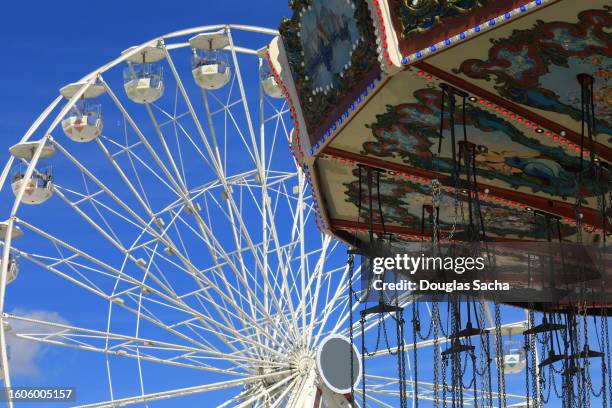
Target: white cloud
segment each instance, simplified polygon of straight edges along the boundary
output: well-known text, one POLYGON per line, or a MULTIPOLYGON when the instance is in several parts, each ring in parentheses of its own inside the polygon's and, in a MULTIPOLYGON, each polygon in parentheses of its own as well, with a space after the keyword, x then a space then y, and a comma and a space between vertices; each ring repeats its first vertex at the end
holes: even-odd
MULTIPOLYGON (((19 320, 10 320, 11 329, 7 333, 7 344, 9 351, 9 364, 11 377, 16 376, 35 378, 39 377, 41 373, 40 367, 38 366, 40 359, 50 347, 42 343, 20 338, 15 334, 54 333, 61 330, 56 327, 19 320)), ((62 324, 67 324, 67 321, 56 312, 39 310, 40 311, 30 311, 18 308, 10 313, 14 315, 31 319, 62 324)))

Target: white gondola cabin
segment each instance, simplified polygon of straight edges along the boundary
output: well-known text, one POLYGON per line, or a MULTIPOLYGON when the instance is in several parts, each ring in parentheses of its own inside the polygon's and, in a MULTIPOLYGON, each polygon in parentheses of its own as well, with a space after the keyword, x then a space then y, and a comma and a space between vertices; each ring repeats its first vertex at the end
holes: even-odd
MULTIPOLYGON (((0 241, 5 241, 8 239, 9 231, 9 225, 8 221, 0 222, 0 241)), ((10 231, 11 240, 13 241, 20 238, 24 235, 23 231, 17 226, 13 225, 10 231)))
POLYGON ((526 353, 522 343, 518 341, 506 340, 503 345, 503 358, 504 374, 516 374, 521 372, 525 369, 526 365, 526 353))
MULTIPOLYGON (((105 91, 104 87, 98 84, 91 84, 84 92, 78 101, 76 102, 62 122, 62 128, 67 137, 76 142, 89 142, 94 140, 102 133, 103 125, 103 120, 101 110, 101 105, 92 100, 103 94, 105 91)), ((82 83, 74 83, 66 86, 59 91, 65 99, 70 99, 86 84, 82 83)))
POLYGON ((12 189, 16 196, 23 187, 25 189, 22 198, 22 203, 36 205, 41 204, 48 200, 52 195, 53 189, 53 169, 51 165, 46 163, 46 159, 54 155, 55 151, 54 147, 50 144, 46 144, 43 149, 36 167, 28 179, 25 177, 27 172, 28 164, 32 159, 39 144, 39 141, 19 143, 10 148, 11 154, 18 160, 18 164, 14 165, 11 175, 11 181, 12 189))
POLYGON ((225 31, 213 33, 203 33, 191 38, 189 42, 193 50, 192 65, 192 73, 197 84, 202 88, 208 90, 213 90, 220 89, 229 82, 231 75, 231 68, 228 59, 227 52, 222 50, 230 45, 229 37, 225 31))
POLYGON ((259 73, 260 81, 262 88, 266 95, 275 98, 279 98, 283 97, 283 93, 281 87, 276 80, 273 74, 268 61, 265 56, 266 52, 266 47, 258 51, 258 55, 260 59, 260 64, 259 73))
MULTIPOLYGON (((127 62, 128 66, 123 70, 124 88, 126 93, 129 98, 136 103, 144 104, 151 103, 159 99, 164 94, 163 68, 159 62, 165 58, 165 54, 162 48, 153 46, 148 46, 127 58, 127 62)), ((123 54, 129 53, 133 51, 134 47, 123 52, 123 54)))
MULTIPOLYGON (((19 266, 18 259, 15 255, 11 254, 9 254, 7 274, 7 284, 9 284, 13 282, 17 277, 19 272, 19 266)), ((0 273, 3 266, 2 257, 0 254, 0 273)))
MULTIPOLYGON (((7 273, 7 284, 11 283, 17 278, 19 271, 19 264, 17 256, 9 252, 8 266, 7 273)), ((3 222, 0 222, 0 241, 5 241, 8 237, 9 225, 7 221, 3 222)), ((17 226, 13 225, 11 235, 11 240, 13 241, 23 236, 23 231, 17 226)), ((0 271, 1 273, 3 254, 2 247, 0 247, 0 271)))

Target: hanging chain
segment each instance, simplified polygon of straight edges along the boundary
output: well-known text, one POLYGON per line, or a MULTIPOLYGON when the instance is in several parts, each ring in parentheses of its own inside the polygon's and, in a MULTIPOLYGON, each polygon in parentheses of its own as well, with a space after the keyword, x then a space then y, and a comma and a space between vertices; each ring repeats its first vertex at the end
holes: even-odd
POLYGON ((348 262, 348 275, 349 297, 349 325, 350 347, 349 353, 350 365, 350 383, 351 403, 355 402, 354 378, 355 379, 354 367, 353 350, 354 345, 353 320, 353 300, 354 292, 352 282, 353 275, 354 269, 354 255, 351 253, 349 253, 348 262))
POLYGON ((602 327, 602 335, 605 346, 602 350, 605 354, 606 365, 608 376, 607 374, 608 388, 608 395, 611 408, 612 406, 612 374, 609 372, 612 367, 611 364, 611 354, 609 338, 608 323, 607 308, 604 308, 603 312, 602 327))
POLYGON ((454 206, 453 220, 449 234, 447 236, 443 236, 440 226, 439 212, 442 202, 442 184, 436 179, 429 180, 432 193, 433 221, 433 233, 432 242, 438 242, 443 240, 448 241, 452 241, 456 232, 456 227, 459 216, 460 202, 457 195, 454 199, 454 206))
POLYGON ((439 311, 439 306, 438 302, 434 302, 432 307, 433 347, 433 355, 434 374, 433 372, 434 380, 434 388, 433 392, 434 406, 435 408, 439 408, 439 400, 440 396, 439 391, 439 384, 440 374, 439 370, 440 352, 440 347, 438 337, 438 326, 439 321, 438 317, 439 311))
POLYGON ((365 359, 363 358, 365 350, 365 316, 362 315, 360 320, 361 326, 361 346, 362 344, 361 350, 362 360, 361 364, 362 370, 362 408, 366 408, 366 388, 365 365, 365 359))
MULTIPOLYGON (((420 321, 418 318, 418 304, 416 300, 413 300, 412 308, 412 312, 413 317, 412 321, 413 325, 413 359, 414 381, 414 408, 418 408, 419 404, 418 379, 418 357, 417 338, 417 334, 420 330, 420 321)), ((433 327, 430 325, 430 329, 433 327)))
POLYGON ((500 407, 506 407, 505 376, 503 361, 502 335, 501 330, 501 315, 499 303, 495 302, 494 306, 495 322, 495 350, 497 366, 498 388, 498 398, 500 407))
MULTIPOLYGON (((537 345, 537 334, 529 334, 529 346, 531 357, 531 389, 534 403, 533 404, 535 408, 541 406, 540 399, 541 388, 539 388, 540 383, 539 378, 538 372, 537 345)), ((532 306, 529 311, 528 324, 529 330, 535 326, 535 313, 532 306)))
POLYGON ((442 406, 443 408, 447 408, 447 387, 446 374, 447 364, 448 366, 447 356, 443 356, 442 359, 442 406))

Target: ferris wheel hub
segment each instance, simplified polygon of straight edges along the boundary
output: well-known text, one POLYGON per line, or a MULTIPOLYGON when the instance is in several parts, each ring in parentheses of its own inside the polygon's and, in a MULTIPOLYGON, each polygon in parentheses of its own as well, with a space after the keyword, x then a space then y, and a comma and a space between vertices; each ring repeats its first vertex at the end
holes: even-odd
POLYGON ((309 372, 312 368, 314 364, 314 360, 311 356, 307 355, 302 355, 302 356, 298 358, 295 364, 295 366, 296 370, 300 372, 302 374, 309 372))

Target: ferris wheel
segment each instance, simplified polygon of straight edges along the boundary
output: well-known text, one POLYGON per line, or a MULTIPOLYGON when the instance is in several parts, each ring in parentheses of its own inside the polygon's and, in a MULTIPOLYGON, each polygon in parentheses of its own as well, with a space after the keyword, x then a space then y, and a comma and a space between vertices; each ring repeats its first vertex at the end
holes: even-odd
MULTIPOLYGON (((215 25, 174 32, 133 47, 85 77, 66 86, 10 151, 11 155, 0 176, 0 193, 5 204, 0 217, 1 266, 0 305, 2 312, 0 338, 3 386, 14 386, 10 343, 17 339, 55 349, 76 349, 79 357, 91 354, 105 378, 104 397, 82 393, 73 405, 90 407, 141 406, 196 406, 179 402, 184 398, 211 406, 310 407, 347 407, 361 404, 350 397, 364 393, 359 385, 363 364, 356 339, 382 327, 376 316, 367 319, 361 332, 347 329, 357 307, 348 288, 360 279, 360 268, 346 265, 346 247, 315 229, 316 211, 303 173, 287 147, 293 140, 290 119, 291 111, 267 61, 267 45, 279 40, 274 30, 238 25, 215 25), (53 320, 25 313, 34 297, 22 296, 31 287, 43 284, 44 297, 35 299, 37 308, 53 308, 59 298, 72 298, 77 309, 64 307, 53 320), (170 387, 183 377, 196 384, 170 387)), ((371 373, 366 400, 374 406, 398 406, 397 375, 392 368, 393 350, 382 349, 367 356, 371 373)), ((434 384, 413 379, 408 361, 408 395, 419 393, 425 402, 436 392, 434 384)), ((511 364, 522 365, 519 348, 511 364)), ((426 340, 417 347, 432 346, 426 340)))

